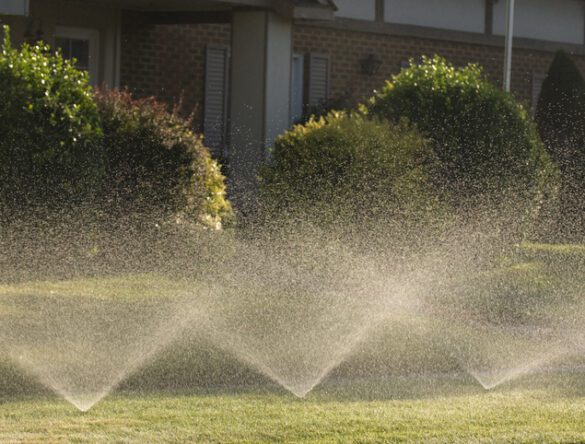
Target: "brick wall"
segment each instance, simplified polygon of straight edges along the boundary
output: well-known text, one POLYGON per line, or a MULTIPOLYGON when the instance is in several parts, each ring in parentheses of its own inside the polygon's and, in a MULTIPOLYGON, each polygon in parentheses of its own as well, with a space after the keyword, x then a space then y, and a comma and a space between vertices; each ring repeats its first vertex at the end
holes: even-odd
POLYGON ((205 53, 207 44, 229 44, 231 33, 229 25, 215 24, 175 25, 156 25, 148 24, 140 13, 124 13, 122 20, 121 65, 121 85, 127 87, 138 97, 153 96, 160 100, 170 104, 181 103, 181 111, 186 115, 193 113, 196 124, 200 125, 202 118, 205 79, 205 53))
MULTIPOLYGON (((412 58, 416 58, 424 54, 429 55, 439 54, 457 65, 464 65, 471 62, 483 65, 489 78, 498 85, 502 84, 504 49, 499 47, 467 43, 453 42, 343 30, 321 28, 311 25, 296 25, 294 31, 294 51, 300 53, 318 52, 330 54, 332 66, 331 73, 331 95, 336 98, 349 93, 355 100, 362 100, 372 95, 373 90, 381 87, 389 76, 400 71, 402 63, 412 58), (377 75, 368 76, 361 73, 360 61, 369 54, 374 54, 384 61, 377 75)), ((530 104, 533 73, 546 73, 554 55, 552 52, 513 49, 512 91, 520 99, 530 104)), ((585 72, 585 57, 574 57, 581 69, 585 72)))
MULTIPOLYGON (((371 96, 373 91, 384 84, 384 80, 401 69, 401 65, 410 58, 416 58, 423 54, 440 54, 459 66, 473 61, 484 66, 490 79, 499 85, 502 81, 503 61, 503 48, 478 44, 454 42, 319 27, 312 25, 296 24, 294 28, 294 51, 298 53, 325 53, 331 56, 331 97, 349 97, 356 101, 360 101, 371 96), (360 61, 369 54, 374 54, 384 61, 377 75, 368 76, 361 73, 360 61)), ((230 44, 230 26, 225 24, 159 25, 148 24, 140 13, 124 13, 122 24, 121 84, 130 88, 138 97, 153 96, 168 103, 177 103, 182 100, 182 111, 186 114, 194 113, 196 124, 201 125, 204 95, 205 51, 207 44, 230 44)), ((532 90, 532 81, 534 73, 546 73, 554 54, 550 52, 514 48, 512 88, 517 97, 530 105, 532 90)), ((575 60, 585 73, 585 57, 575 56, 575 60)))

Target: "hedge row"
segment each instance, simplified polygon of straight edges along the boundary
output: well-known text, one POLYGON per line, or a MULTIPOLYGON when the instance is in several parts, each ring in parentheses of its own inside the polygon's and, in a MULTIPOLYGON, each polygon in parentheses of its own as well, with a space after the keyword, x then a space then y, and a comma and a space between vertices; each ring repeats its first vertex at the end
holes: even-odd
MULTIPOLYGON (((513 202, 514 215, 523 220, 535 214, 556 192, 558 172, 527 113, 514 99, 491 84, 476 64, 457 69, 440 57, 424 58, 390 79, 382 90, 355 112, 333 112, 319 119, 311 119, 277 139, 270 162, 262 169, 261 205, 269 216, 289 213, 294 206, 316 216, 319 223, 393 221, 432 219, 432 214, 450 208, 456 212, 481 203, 513 202)), ((190 123, 152 100, 135 101, 125 92, 92 92, 86 75, 45 45, 25 45, 19 50, 13 48, 6 28, 0 56, 0 204, 6 209, 39 205, 50 206, 88 203, 112 213, 157 211, 216 227, 233 216, 225 194, 224 178, 199 137, 190 130, 190 123)))
MULTIPOLYGON (((476 64, 457 69, 440 57, 422 59, 389 80, 383 89, 354 113, 332 113, 319 120, 311 120, 280 137, 275 143, 271 161, 263 173, 263 184, 267 201, 301 202, 304 207, 332 204, 331 212, 337 215, 340 199, 345 207, 351 207, 353 215, 368 213, 393 219, 397 213, 416 219, 420 217, 420 208, 450 208, 452 212, 463 213, 479 206, 497 207, 508 212, 506 220, 524 222, 534 217, 544 203, 553 199, 557 188, 558 172, 539 137, 537 130, 527 113, 514 99, 491 84, 476 64)), ((517 230, 525 230, 526 226, 519 222, 517 230)))
POLYGON ((44 44, 24 45, 19 49, 12 48, 8 27, 4 28, 4 38, 0 51, 0 203, 3 215, 36 207, 52 210, 73 206, 91 207, 117 217, 129 212, 157 213, 161 216, 174 216, 216 228, 232 217, 232 210, 226 196, 224 179, 217 164, 204 146, 202 138, 192 132, 190 123, 151 99, 136 101, 127 93, 110 91, 94 93, 88 83, 88 76, 44 44))

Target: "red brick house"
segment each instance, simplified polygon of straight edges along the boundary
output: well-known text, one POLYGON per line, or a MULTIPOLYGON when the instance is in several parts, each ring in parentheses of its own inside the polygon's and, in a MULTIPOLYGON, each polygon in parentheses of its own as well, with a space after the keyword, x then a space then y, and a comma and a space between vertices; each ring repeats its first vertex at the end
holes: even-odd
MULTIPOLYGON (((180 103, 185 113, 195 113, 195 122, 206 135, 208 145, 229 162, 240 182, 254 181, 255 166, 265 155, 267 145, 308 107, 330 99, 358 101, 371 95, 390 75, 399 71, 411 58, 439 54, 459 65, 474 61, 484 66, 491 79, 498 84, 502 81, 504 52, 505 0, 116 0, 0 0, 0 21, 10 24, 16 41, 41 39, 61 47, 66 56, 76 57, 83 68, 88 69, 93 82, 128 88, 140 96, 152 95, 170 103, 180 103)), ((555 50, 562 48, 571 53, 585 71, 585 0, 516 0, 512 91, 530 106, 534 105, 544 76, 555 50)))

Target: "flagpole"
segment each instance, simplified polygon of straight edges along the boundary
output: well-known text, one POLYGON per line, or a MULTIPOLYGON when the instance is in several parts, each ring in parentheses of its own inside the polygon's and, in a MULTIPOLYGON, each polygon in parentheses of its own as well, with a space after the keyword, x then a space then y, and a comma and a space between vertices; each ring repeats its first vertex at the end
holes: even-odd
POLYGON ((504 74, 504 78, 503 87, 505 92, 510 92, 511 82, 512 53, 514 26, 514 16, 515 0, 507 0, 506 24, 505 47, 504 74))

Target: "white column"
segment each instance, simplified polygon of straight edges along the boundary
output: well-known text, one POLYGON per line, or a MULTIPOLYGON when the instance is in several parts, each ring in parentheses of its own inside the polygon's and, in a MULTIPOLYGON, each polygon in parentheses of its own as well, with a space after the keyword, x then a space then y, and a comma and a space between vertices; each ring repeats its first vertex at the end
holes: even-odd
POLYGON ((231 174, 231 188, 237 199, 242 200, 248 192, 252 192, 256 188, 258 168, 266 158, 268 149, 276 136, 288 129, 290 122, 292 44, 292 21, 267 11, 237 11, 233 13, 232 28, 232 52, 230 84, 230 116, 229 159, 231 174))

